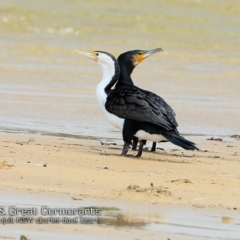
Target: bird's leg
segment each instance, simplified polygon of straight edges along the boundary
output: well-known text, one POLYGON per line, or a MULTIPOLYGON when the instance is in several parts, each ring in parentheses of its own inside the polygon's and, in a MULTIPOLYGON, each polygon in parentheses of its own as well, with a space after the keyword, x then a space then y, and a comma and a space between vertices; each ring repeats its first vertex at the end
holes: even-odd
MULTIPOLYGON (((142 151, 146 152, 150 152, 151 150, 150 151, 148 147, 146 147, 142 149, 144 150, 142 151)), ((144 141, 143 139, 144 143, 143 145, 146 145, 147 141, 145 139, 144 141)))
MULTIPOLYGON (((132 120, 125 120, 124 123, 122 133, 123 138, 124 142, 124 145, 121 156, 125 156, 129 157, 130 156, 134 156, 132 155, 127 155, 127 154, 129 147, 130 143, 132 146, 132 139, 134 139, 133 125, 132 120)), ((135 141, 136 143, 136 139, 139 140, 136 137, 135 141)))
POLYGON ((128 144, 125 140, 124 145, 121 156, 127 156, 127 154, 129 147, 129 142, 128 144))
POLYGON ((151 150, 151 152, 155 152, 156 150, 156 142, 153 142, 151 150))
POLYGON ((138 152, 136 156, 134 157, 138 158, 141 157, 143 149, 144 144, 146 144, 146 141, 145 140, 141 140, 140 143, 138 152))
POLYGON ((137 137, 133 137, 132 150, 136 150, 137 149, 138 139, 137 137))
POLYGON ((142 150, 145 152, 155 152, 156 150, 156 142, 154 142, 152 143, 152 147, 149 151, 149 148, 146 147, 142 150))

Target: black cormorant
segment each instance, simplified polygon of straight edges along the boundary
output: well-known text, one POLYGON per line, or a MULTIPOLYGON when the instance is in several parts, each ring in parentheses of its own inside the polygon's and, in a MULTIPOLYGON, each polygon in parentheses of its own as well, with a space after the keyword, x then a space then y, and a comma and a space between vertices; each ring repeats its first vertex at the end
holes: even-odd
POLYGON ((160 97, 152 92, 141 89, 135 86, 125 86, 114 89, 112 89, 113 85, 118 81, 120 70, 117 60, 109 53, 101 51, 95 51, 91 53, 83 52, 76 50, 76 53, 90 58, 99 63, 102 67, 103 73, 101 82, 97 86, 96 91, 97 97, 101 105, 108 120, 115 126, 122 129, 122 133, 124 142, 124 146, 121 155, 126 155, 130 145, 134 136, 140 140, 140 145, 136 157, 140 157, 142 153, 144 143, 147 140, 158 142, 162 140, 167 140, 187 150, 198 150, 194 143, 182 137, 177 130, 177 123, 175 118, 175 114, 171 107, 160 97))
MULTIPOLYGON (((115 89, 126 86, 134 86, 134 84, 132 80, 131 75, 135 67, 141 62, 145 59, 154 54, 163 50, 160 48, 155 48, 157 49, 147 50, 134 50, 125 52, 119 55, 117 59, 120 69, 120 73, 119 78, 115 86, 115 89)), ((138 141, 138 137, 134 137, 133 140, 132 146, 132 150, 136 150, 138 141)), ((151 150, 152 152, 156 150, 156 142, 153 142, 151 150)))

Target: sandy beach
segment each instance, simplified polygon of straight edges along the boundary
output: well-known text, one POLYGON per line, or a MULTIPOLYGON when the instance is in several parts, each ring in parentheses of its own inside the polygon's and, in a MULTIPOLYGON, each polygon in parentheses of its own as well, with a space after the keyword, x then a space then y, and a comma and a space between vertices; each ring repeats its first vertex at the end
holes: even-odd
MULTIPOLYGON (((240 132, 240 89, 239 26, 240 6, 238 0, 180 1, 176 0, 162 1, 122 1, 117 3, 113 1, 59 1, 1 0, 0 13, 0 111, 0 239, 28 239, 125 239, 129 240, 162 239, 180 240, 205 239, 240 239, 240 194, 239 190, 240 132), (144 152, 140 159, 120 156, 123 142, 121 131, 111 126, 104 116, 95 95, 95 89, 101 78, 101 69, 99 65, 74 53, 75 49, 87 52, 98 50, 110 52, 116 57, 123 52, 135 49, 149 50, 160 47, 164 50, 141 63, 132 74, 134 85, 160 95, 174 109, 179 126, 178 130, 183 136, 197 144, 201 151, 185 151, 170 143, 158 143, 156 153, 144 152), (2 224, 3 219, 10 217, 9 213, 4 215, 2 210, 14 206, 40 209, 44 205, 57 208, 100 207, 104 224, 2 224)), ((129 154, 137 154, 130 150, 129 154)))
MULTIPOLYGON (((11 199, 8 204, 20 204, 21 200, 13 199, 9 196, 14 195, 19 199, 24 196, 29 205, 36 205, 36 198, 41 203, 46 198, 45 202, 49 205, 63 204, 66 207, 72 207, 79 202, 85 206, 89 206, 90 202, 95 200, 94 205, 117 207, 123 210, 125 205, 128 206, 128 210, 137 215, 147 210, 148 216, 154 216, 164 227, 164 221, 157 214, 161 215, 164 208, 166 215, 179 215, 180 219, 184 219, 184 215, 178 214, 178 210, 189 212, 196 210, 190 215, 194 220, 202 211, 220 214, 219 219, 226 219, 229 228, 226 237, 233 239, 240 236, 240 229, 230 229, 239 223, 239 183, 240 175, 238 170, 240 146, 239 140, 232 138, 224 138, 220 141, 212 140, 206 140, 210 137, 187 137, 191 140, 194 140, 202 151, 186 151, 167 143, 158 144, 159 149, 154 153, 144 152, 142 158, 123 157, 119 156, 123 144, 108 141, 102 144, 99 140, 73 139, 60 137, 50 137, 34 135, 1 134, 0 139, 1 154, 0 159, 0 171, 1 177, 0 188, 7 200, 11 199), (51 197, 56 199, 56 204, 50 201, 51 197), (150 208, 155 208, 150 215, 150 208), (64 199, 69 199, 65 203, 64 199)), ((83 238, 87 236, 94 239, 100 230, 103 237, 115 237, 119 232, 127 239, 131 239, 141 233, 141 227, 133 227, 129 230, 123 226, 115 228, 92 226, 76 228, 72 225, 59 226, 53 225, 51 231, 61 231, 68 234, 83 232, 83 238)), ((157 237, 176 237, 176 239, 192 239, 195 235, 203 239, 208 236, 206 232, 203 238, 197 232, 193 233, 187 230, 184 238, 174 232, 165 230, 160 233, 145 230, 143 239, 160 239, 157 237)), ((40 228, 35 225, 22 227, 15 234, 25 233, 29 236, 33 235, 35 239, 41 238, 38 231, 49 231, 49 225, 42 224, 40 228), (31 231, 35 230, 35 235, 31 231)), ((216 229, 226 226, 225 220, 219 220, 216 229)), ((53 240, 59 236, 49 232, 53 240)), ((12 226, 6 225, 2 227, 7 231, 12 226)), ((188 218, 185 228, 192 224, 188 218)), ((14 237, 9 232, 3 236, 14 237)), ((211 225, 203 227, 206 231, 211 225)), ((135 154, 134 150, 129 152, 135 154)))
MULTIPOLYGON (((138 159, 120 156, 122 145, 110 145, 103 145, 97 140, 72 139, 64 138, 7 134, 0 136, 1 146, 1 188, 18 189, 37 191, 42 191, 68 194, 73 197, 77 196, 138 202, 145 202, 153 204, 169 204, 190 205, 194 207, 213 208, 213 207, 229 209, 235 208, 240 209, 239 201, 240 191, 238 187, 240 176, 237 166, 239 162, 240 142, 232 138, 224 139, 220 142, 208 140, 203 137, 189 137, 196 142, 202 151, 187 151, 179 148, 169 143, 166 148, 161 144, 162 151, 158 149, 156 153, 144 152, 142 158, 138 159)), ((133 150, 129 153, 136 154, 133 150)))

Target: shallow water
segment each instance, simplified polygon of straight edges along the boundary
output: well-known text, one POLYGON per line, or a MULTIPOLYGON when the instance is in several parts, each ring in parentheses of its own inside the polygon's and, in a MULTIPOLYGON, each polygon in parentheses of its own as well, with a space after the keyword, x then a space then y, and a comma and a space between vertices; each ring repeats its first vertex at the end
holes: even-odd
MULTIPOLYGON (((6 212, 9 206, 14 206, 20 208, 37 208, 39 213, 42 206, 46 206, 50 209, 65 208, 90 208, 91 206, 105 208, 97 218, 101 218, 103 222, 101 225, 95 224, 93 229, 89 229, 89 225, 85 225, 83 229, 77 224, 38 224, 34 223, 30 224, 9 224, 1 225, 0 230, 1 236, 6 237, 11 237, 18 240, 20 235, 24 235, 30 239, 42 239, 42 237, 50 239, 62 239, 65 237, 71 237, 71 239, 79 239, 80 237, 90 239, 96 239, 96 233, 102 229, 111 226, 118 230, 118 232, 127 232, 127 239, 131 239, 135 236, 141 234, 143 230, 155 239, 165 236, 175 239, 240 239, 240 233, 239 227, 240 219, 238 211, 218 209, 212 210, 186 207, 162 206, 157 206, 149 204, 132 204, 123 202, 81 198, 74 200, 67 194, 43 193, 28 191, 23 192, 19 191, 11 192, 1 189, 1 196, 0 205, 5 207, 6 212), (113 207, 120 210, 111 210, 113 207)), ((40 217, 47 218, 51 217, 62 219, 65 217, 72 218, 78 217, 78 215, 74 216, 64 215, 51 215, 43 216, 39 214, 33 217, 36 218, 40 217)), ((16 218, 16 216, 5 215, 4 218, 16 218)), ((108 229, 108 240, 111 236, 111 233, 108 229)), ((85 217, 96 218, 85 214, 85 217)), ((114 239, 120 239, 115 234, 114 239)), ((22 217, 19 213, 17 217, 22 217)))
POLYGON ((150 90, 162 96, 173 108, 177 114, 177 118, 179 125, 179 131, 185 134, 202 134, 227 136, 239 133, 240 107, 240 60, 239 56, 240 46, 240 2, 236 0, 225 1, 221 0, 217 1, 179 1, 173 0, 162 2, 155 0, 144 4, 137 0, 116 2, 102 1, 33 1, 1 0, 0 13, 0 69, 1 73, 0 86, 0 106, 1 110, 0 127, 2 132, 25 132, 65 134, 117 138, 121 138, 121 133, 107 122, 102 113, 95 96, 95 87, 101 77, 101 68, 96 64, 88 59, 74 54, 73 49, 79 49, 84 51, 101 50, 109 51, 117 56, 122 52, 133 49, 150 49, 162 46, 164 52, 155 55, 141 63, 133 73, 133 77, 135 84, 142 88, 150 90))

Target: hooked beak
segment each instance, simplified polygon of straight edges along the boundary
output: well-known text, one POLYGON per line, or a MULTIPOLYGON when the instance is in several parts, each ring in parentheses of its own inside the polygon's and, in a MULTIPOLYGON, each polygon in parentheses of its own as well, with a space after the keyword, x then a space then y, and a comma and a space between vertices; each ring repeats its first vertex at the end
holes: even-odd
POLYGON ((144 58, 142 59, 145 59, 150 56, 158 52, 163 51, 161 48, 157 48, 155 49, 143 51, 142 57, 144 58))
POLYGON ((80 50, 77 50, 73 51, 77 54, 85 56, 95 61, 99 60, 98 59, 97 56, 95 52, 90 53, 86 52, 78 51, 80 50))
POLYGON ((163 50, 160 48, 156 48, 151 50, 146 51, 143 53, 144 57, 145 58, 146 58, 158 52, 162 52, 163 50))

